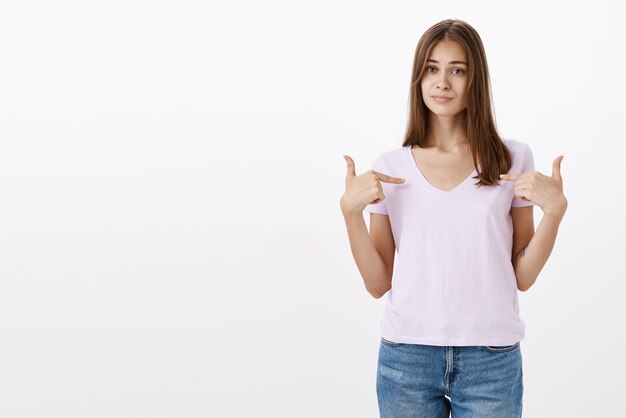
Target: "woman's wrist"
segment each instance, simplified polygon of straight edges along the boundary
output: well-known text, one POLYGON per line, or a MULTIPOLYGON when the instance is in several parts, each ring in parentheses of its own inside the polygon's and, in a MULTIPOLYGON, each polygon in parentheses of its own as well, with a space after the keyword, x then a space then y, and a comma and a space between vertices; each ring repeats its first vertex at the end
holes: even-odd
POLYGON ((564 195, 559 201, 551 205, 548 205, 542 209, 544 213, 544 216, 548 216, 559 220, 560 221, 563 217, 567 209, 568 202, 564 195))

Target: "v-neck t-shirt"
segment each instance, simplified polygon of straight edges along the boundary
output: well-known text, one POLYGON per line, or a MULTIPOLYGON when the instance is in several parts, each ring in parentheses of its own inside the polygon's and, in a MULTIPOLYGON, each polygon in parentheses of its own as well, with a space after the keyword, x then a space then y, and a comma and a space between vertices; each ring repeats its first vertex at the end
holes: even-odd
MULTIPOLYGON (((409 145, 381 153, 372 161, 372 169, 384 174, 405 179, 403 184, 381 183, 385 199, 376 204, 370 204, 365 207, 365 212, 388 215, 396 248, 391 288, 386 294, 387 302, 381 323, 381 337, 392 342, 445 346, 510 345, 522 340, 525 335, 525 322, 520 318, 517 283, 512 263, 513 226, 510 211, 512 207, 533 206, 535 202, 519 199, 514 193, 514 181, 499 180, 500 185, 476 187, 476 170, 453 189, 445 191, 430 184, 419 169, 409 145)), ((513 174, 535 171, 533 155, 529 145, 519 140, 502 139, 512 155, 512 165, 508 173, 513 174)))

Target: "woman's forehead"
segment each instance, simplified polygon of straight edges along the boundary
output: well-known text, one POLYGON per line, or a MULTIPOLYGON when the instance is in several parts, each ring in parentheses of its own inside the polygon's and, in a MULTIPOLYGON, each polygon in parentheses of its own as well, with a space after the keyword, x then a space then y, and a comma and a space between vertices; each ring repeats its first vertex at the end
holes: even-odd
POLYGON ((431 51, 428 59, 439 63, 443 62, 445 63, 455 61, 467 62, 467 55, 464 49, 458 42, 454 41, 441 41, 435 45, 431 51))

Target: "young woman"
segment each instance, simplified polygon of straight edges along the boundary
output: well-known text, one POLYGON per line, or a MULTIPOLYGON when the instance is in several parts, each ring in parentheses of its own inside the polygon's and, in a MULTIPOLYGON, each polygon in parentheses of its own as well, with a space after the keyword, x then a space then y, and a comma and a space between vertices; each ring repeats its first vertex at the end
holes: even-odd
POLYGON ((535 171, 532 150, 522 141, 499 137, 491 110, 491 96, 487 63, 482 42, 477 32, 463 20, 443 20, 426 31, 418 43, 414 60, 410 92, 410 116, 402 147, 384 152, 373 160, 373 169, 357 176, 352 158, 345 156, 348 171, 340 204, 346 223, 352 252, 368 292, 376 298, 388 295, 379 349, 376 389, 381 417, 449 417, 521 417, 523 381, 520 341, 524 338, 525 322, 519 317, 518 292, 530 289, 551 253, 567 205, 560 172, 561 155, 554 160, 551 177, 535 171), (539 206, 544 214, 536 232, 534 227, 533 205, 539 206), (369 234, 361 212, 370 212, 369 234))

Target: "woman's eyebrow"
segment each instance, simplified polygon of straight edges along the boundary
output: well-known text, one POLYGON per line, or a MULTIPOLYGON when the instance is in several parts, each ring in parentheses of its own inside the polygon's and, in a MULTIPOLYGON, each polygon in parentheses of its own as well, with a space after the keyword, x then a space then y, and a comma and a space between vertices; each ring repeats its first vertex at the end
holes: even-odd
MULTIPOLYGON (((458 64, 469 65, 465 62, 456 60, 454 61, 450 61, 449 64, 458 64)), ((427 59, 427 62, 431 62, 438 63, 440 62, 433 59, 427 59)))

